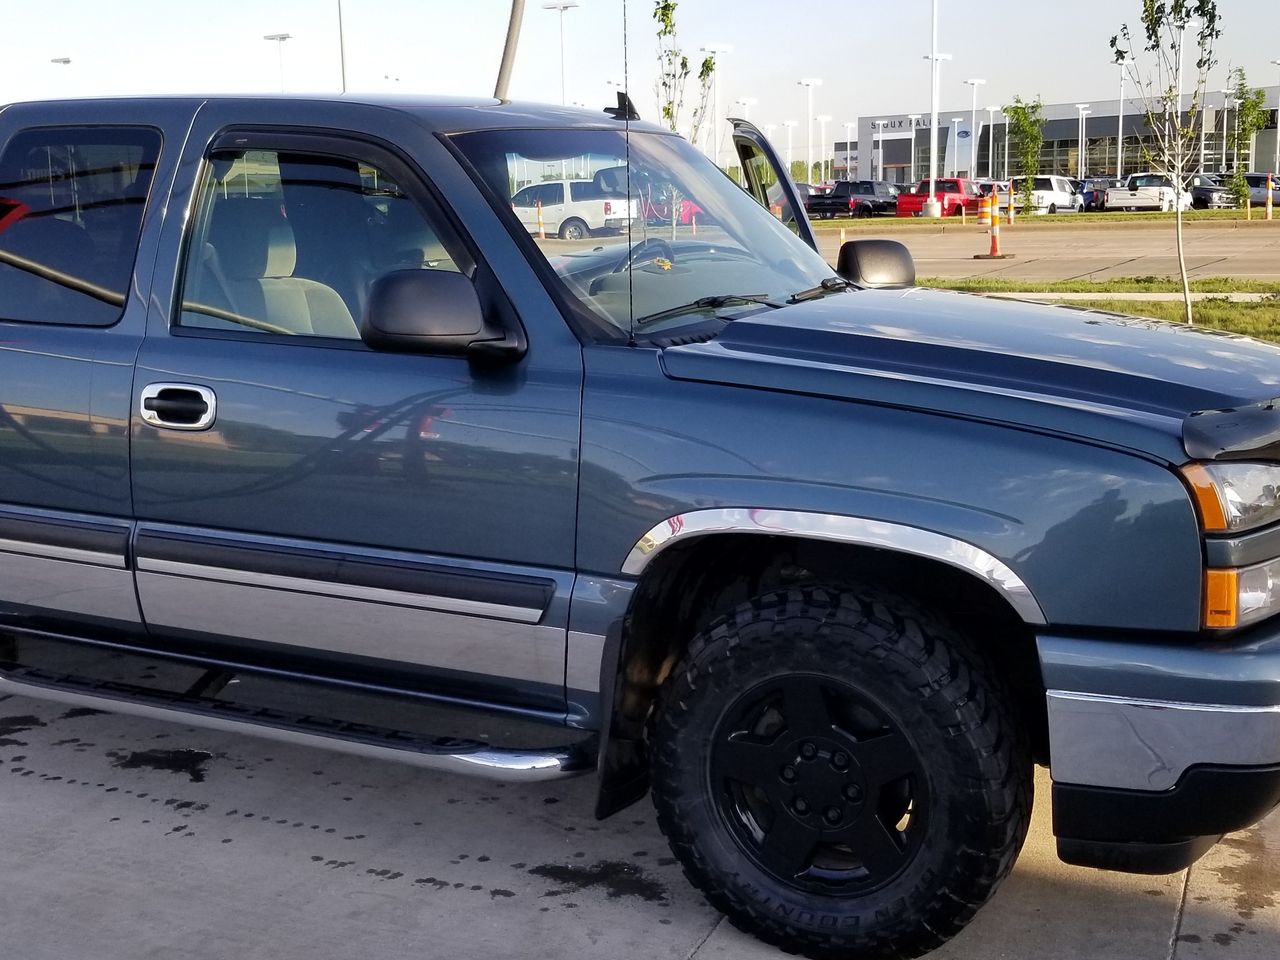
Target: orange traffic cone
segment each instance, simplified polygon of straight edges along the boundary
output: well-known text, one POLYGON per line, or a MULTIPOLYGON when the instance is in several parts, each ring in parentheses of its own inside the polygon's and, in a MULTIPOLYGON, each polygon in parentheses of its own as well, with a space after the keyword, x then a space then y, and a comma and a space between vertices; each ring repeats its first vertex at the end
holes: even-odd
POLYGON ((980 226, 991 226, 992 220, 992 196, 982 196, 979 201, 979 211, 977 223, 980 226))
POLYGON ((974 255, 974 259, 985 260, 1007 259, 1012 257, 1012 254, 1005 254, 1001 252, 1000 245, 1000 226, 998 214, 993 220, 989 231, 990 237, 990 246, 989 253, 974 255))

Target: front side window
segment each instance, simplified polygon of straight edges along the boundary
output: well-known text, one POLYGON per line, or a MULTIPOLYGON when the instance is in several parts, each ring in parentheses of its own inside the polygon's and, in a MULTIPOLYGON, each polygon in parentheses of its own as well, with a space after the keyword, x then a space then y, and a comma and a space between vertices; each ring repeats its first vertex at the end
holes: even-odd
POLYGON ((622 130, 543 129, 483 131, 456 135, 454 140, 506 213, 521 222, 566 292, 599 320, 598 330, 607 337, 669 335, 674 328, 786 305, 788 298, 834 277, 831 268, 778 219, 787 216, 779 183, 766 172, 767 159, 746 156, 747 191, 735 183, 680 136, 632 132, 629 145, 622 130), (510 204, 530 183, 562 180, 566 169, 594 183, 593 198, 557 211, 546 211, 538 224, 510 204))
POLYGON ((109 325, 121 317, 136 256, 143 214, 160 150, 161 134, 149 128, 67 128, 30 129, 13 136, 0 155, 0 319, 75 325, 109 325))
POLYGON ((460 270, 430 221, 389 171, 361 160, 269 150, 216 151, 210 158, 187 248, 178 322, 180 327, 358 340, 358 326, 373 283, 387 272, 405 269, 460 270))

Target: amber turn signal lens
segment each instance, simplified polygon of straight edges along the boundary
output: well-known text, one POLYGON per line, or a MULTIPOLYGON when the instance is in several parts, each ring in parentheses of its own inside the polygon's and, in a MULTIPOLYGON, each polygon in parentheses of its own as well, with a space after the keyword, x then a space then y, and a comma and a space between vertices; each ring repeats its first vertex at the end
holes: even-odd
POLYGON ((1206 628, 1235 628, 1238 624, 1238 604, 1239 600, 1238 571, 1234 569, 1208 569, 1205 574, 1203 623, 1206 628))
POLYGON ((1182 475, 1191 488, 1199 513, 1203 530, 1208 531, 1226 531, 1228 527, 1226 514, 1216 485, 1208 472, 1200 463, 1189 463, 1180 468, 1182 475))

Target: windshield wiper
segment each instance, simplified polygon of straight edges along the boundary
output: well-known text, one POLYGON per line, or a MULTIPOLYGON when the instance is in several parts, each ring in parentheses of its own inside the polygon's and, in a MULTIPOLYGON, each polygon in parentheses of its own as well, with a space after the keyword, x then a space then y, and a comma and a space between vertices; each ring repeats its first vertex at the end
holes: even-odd
POLYGON ((790 304, 794 304, 824 296, 829 293, 841 291, 853 286, 849 281, 836 277, 830 277, 821 281, 819 285, 798 292, 790 296, 786 302, 790 304))
POLYGON ((686 304, 674 307, 641 317, 636 320, 636 325, 641 326, 664 319, 700 310, 713 309, 734 304, 757 304, 776 309, 784 305, 773 301, 765 294, 725 294, 704 297, 686 304))

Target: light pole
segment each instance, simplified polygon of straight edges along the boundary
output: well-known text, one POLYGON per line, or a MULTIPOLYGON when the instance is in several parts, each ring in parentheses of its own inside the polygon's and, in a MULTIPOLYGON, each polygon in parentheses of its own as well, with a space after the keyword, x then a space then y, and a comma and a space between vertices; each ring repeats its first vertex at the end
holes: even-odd
POLYGON ((793 134, 794 128, 798 125, 798 121, 793 120, 783 121, 783 126, 787 132, 787 155, 788 175, 793 176, 792 168, 794 163, 793 154, 793 134))
POLYGON ((1123 160, 1124 142, 1123 123, 1125 102, 1124 97, 1124 92, 1126 76, 1126 70, 1130 62, 1127 58, 1123 58, 1118 61, 1120 76, 1120 86, 1118 106, 1117 137, 1117 154, 1116 179, 1123 179, 1123 160))
MULTIPOLYGON (((936 198, 936 189, 931 182, 936 178, 939 165, 938 150, 938 129, 939 125, 938 108, 941 63, 952 59, 951 54, 935 54, 925 55, 924 59, 931 61, 932 82, 931 97, 929 160, 929 169, 926 176, 931 183, 924 210, 924 216, 941 217, 941 207, 936 198)), ((937 0, 933 2, 933 47, 936 52, 937 38, 937 0)))
POLYGON ((815 117, 819 124, 819 129, 820 133, 819 140, 821 152, 821 157, 820 162, 822 174, 821 182, 825 182, 829 179, 826 175, 827 171, 827 160, 828 156, 826 136, 826 125, 834 118, 830 115, 823 114, 815 117))
POLYGON ((1004 121, 1002 180, 1010 180, 1009 154, 1010 139, 1009 120, 1009 115, 1005 113, 1004 121))
MULTIPOLYGON (((1278 104, 1277 111, 1277 124, 1272 169, 1273 176, 1280 176, 1280 104, 1278 104)), ((1280 59, 1270 61, 1271 65, 1280 67, 1280 59)), ((1280 99, 1280 87, 1278 87, 1278 99, 1280 99)))
POLYGON ((276 41, 278 48, 279 69, 280 85, 280 92, 284 92, 283 43, 293 37, 288 33, 275 33, 277 34, 264 35, 263 40, 276 41))
POLYGON ((856 122, 844 122, 843 125, 846 135, 846 152, 845 178, 848 182, 854 180, 852 168, 852 131, 856 126, 856 122))
POLYGON ((798 85, 804 86, 806 90, 807 103, 806 110, 807 144, 807 163, 806 182, 811 178, 813 163, 813 142, 812 138, 813 128, 813 87, 822 85, 822 80, 818 78, 803 78, 798 81, 798 85))
POLYGON ((347 89, 347 81, 345 57, 345 38, 343 20, 342 0, 337 0, 338 28, 340 63, 341 92, 345 94, 347 89))
POLYGON ((561 86, 561 104, 567 106, 565 64, 564 19, 564 14, 567 10, 577 8, 580 4, 575 0, 554 0, 554 2, 547 2, 542 4, 542 9, 557 11, 559 15, 560 74, 561 86))
POLYGON ((976 168, 977 164, 976 155, 978 137, 976 120, 978 88, 987 82, 983 79, 972 78, 966 80, 964 84, 972 86, 971 122, 970 137, 971 142, 970 159, 968 174, 971 179, 976 175, 976 168))
POLYGON ((989 151, 988 149, 988 178, 995 181, 994 154, 994 143, 995 137, 994 116, 1000 109, 996 106, 988 106, 985 108, 989 115, 988 124, 989 151))
POLYGON ((720 109, 720 101, 719 94, 721 72, 721 55, 732 52, 732 46, 721 43, 706 44, 701 48, 702 52, 708 54, 713 61, 712 82, 712 121, 708 126, 708 134, 712 152, 712 158, 716 166, 720 166, 720 124, 723 118, 720 109))
POLYGON ((1222 92, 1224 97, 1223 108, 1223 127, 1221 153, 1221 171, 1224 176, 1227 172, 1227 150, 1228 130, 1227 125, 1229 112, 1231 104, 1231 91, 1225 88, 1222 92))
POLYGON ((958 152, 958 125, 963 122, 963 117, 953 117, 949 120, 951 125, 949 134, 956 143, 957 148, 954 155, 952 168, 947 176, 957 176, 959 159, 958 152))
POLYGON ((1079 113, 1078 120, 1078 148, 1077 179, 1082 179, 1083 177, 1085 146, 1085 117, 1087 113, 1092 112, 1087 109, 1091 105, 1087 103, 1077 103, 1075 106, 1079 113))
POLYGON ((916 114, 908 115, 911 126, 910 161, 910 181, 913 185, 916 180, 916 130, 918 123, 922 115, 916 114))
POLYGON ((758 98, 752 97, 741 97, 734 100, 735 104, 741 105, 743 109, 743 115, 742 119, 749 121, 749 112, 752 105, 758 104, 758 98))

